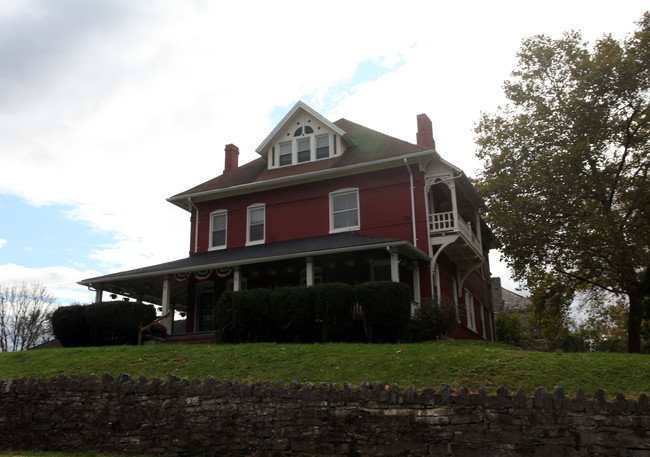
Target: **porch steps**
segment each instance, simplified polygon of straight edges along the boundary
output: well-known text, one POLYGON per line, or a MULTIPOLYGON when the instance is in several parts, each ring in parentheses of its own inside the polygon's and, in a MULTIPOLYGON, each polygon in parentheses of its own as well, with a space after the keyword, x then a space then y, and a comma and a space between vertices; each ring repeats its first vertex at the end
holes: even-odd
POLYGON ((162 342, 164 344, 198 344, 215 343, 215 336, 213 330, 208 332, 186 333, 165 336, 162 342))

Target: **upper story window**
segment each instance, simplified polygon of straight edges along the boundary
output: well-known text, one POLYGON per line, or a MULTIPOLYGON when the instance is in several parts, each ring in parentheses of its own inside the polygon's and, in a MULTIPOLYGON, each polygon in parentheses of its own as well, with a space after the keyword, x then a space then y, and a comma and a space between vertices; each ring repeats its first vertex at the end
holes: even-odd
POLYGON ((210 214, 210 240, 209 249, 222 249, 226 247, 227 239, 227 210, 218 210, 220 211, 215 211, 210 214))
POLYGON ((336 149, 335 147, 337 139, 335 134, 327 132, 320 126, 315 123, 312 124, 310 119, 304 120, 299 121, 294 124, 295 130, 290 130, 285 132, 284 141, 281 141, 270 149, 271 156, 269 160, 272 167, 283 167, 318 160, 326 159, 336 155, 336 149))
POLYGON ((358 189, 343 189, 330 193, 330 232, 347 231, 356 230, 360 228, 359 206, 358 189))
POLYGON ((247 245, 259 244, 264 243, 265 237, 265 204, 256 204, 248 207, 247 214, 247 245))

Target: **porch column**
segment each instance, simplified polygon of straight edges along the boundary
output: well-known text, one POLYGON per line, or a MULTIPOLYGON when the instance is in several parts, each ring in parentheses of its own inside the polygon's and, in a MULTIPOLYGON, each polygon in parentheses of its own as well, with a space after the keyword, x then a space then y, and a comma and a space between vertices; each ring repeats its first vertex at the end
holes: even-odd
POLYGON ((233 280, 233 291, 236 292, 241 290, 241 275, 240 266, 236 266, 234 267, 233 280))
POLYGON ((172 334, 173 320, 173 311, 171 308, 171 288, 170 279, 167 275, 163 280, 162 301, 162 315, 171 314, 166 318, 160 321, 166 328, 168 334, 172 334))
POLYGON ((453 180, 447 184, 451 191, 452 204, 452 208, 454 221, 454 231, 458 231, 460 229, 458 209, 456 190, 455 181, 453 180))
POLYGON ((420 304, 421 302, 420 280, 419 273, 419 264, 416 260, 412 264, 413 269, 412 270, 412 274, 413 292, 414 302, 420 304))
POLYGON ((481 226, 480 221, 480 214, 478 210, 476 210, 475 214, 475 218, 476 236, 480 245, 482 246, 481 226))
POLYGON ((313 257, 307 257, 306 260, 306 286, 313 286, 314 284, 314 261, 313 257))
POLYGON ((390 250, 390 254, 391 276, 391 281, 394 282, 399 282, 399 257, 397 252, 391 251, 390 250))
POLYGON ((95 303, 99 303, 103 301, 103 290, 101 287, 97 287, 96 290, 95 299, 95 303))

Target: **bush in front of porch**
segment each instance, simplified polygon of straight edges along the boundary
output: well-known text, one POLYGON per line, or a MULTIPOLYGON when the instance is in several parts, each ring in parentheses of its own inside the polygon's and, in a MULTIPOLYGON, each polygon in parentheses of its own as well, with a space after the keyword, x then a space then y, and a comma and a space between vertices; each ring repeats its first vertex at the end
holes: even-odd
POLYGON ((358 285, 354 287, 343 283, 333 283, 310 286, 280 288, 271 290, 261 289, 223 293, 217 305, 216 326, 217 341, 228 343, 259 342, 349 342, 354 341, 391 342, 403 339, 408 327, 410 315, 410 293, 407 285, 390 282, 373 282, 358 285), (362 326, 353 318, 353 306, 355 302, 359 304, 365 317, 362 326))

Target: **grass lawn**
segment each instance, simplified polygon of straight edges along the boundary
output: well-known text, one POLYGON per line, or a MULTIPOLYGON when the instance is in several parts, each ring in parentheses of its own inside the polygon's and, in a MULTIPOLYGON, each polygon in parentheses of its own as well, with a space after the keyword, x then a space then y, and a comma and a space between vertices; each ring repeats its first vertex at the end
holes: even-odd
POLYGON ((288 384, 292 379, 301 382, 349 384, 354 388, 365 380, 370 382, 397 383, 403 390, 412 385, 420 389, 428 387, 439 389, 441 383, 448 383, 454 390, 463 385, 475 390, 482 383, 491 394, 501 385, 514 392, 521 387, 531 394, 540 386, 550 393, 557 386, 563 386, 566 394, 572 396, 577 388, 583 388, 589 397, 599 387, 611 398, 621 391, 629 398, 636 398, 641 392, 650 393, 650 356, 639 354, 602 353, 549 353, 525 351, 502 344, 471 341, 442 341, 417 344, 389 344, 381 345, 359 344, 258 344, 224 345, 201 344, 187 345, 122 346, 92 348, 72 348, 37 350, 0 354, 0 379, 34 376, 48 378, 61 374, 68 375, 112 374, 127 373, 136 378, 143 376, 150 380, 154 377, 166 378, 169 374, 190 379, 196 377, 202 380, 209 374, 219 379, 238 380, 244 382, 265 380, 271 383, 281 380, 288 384))

